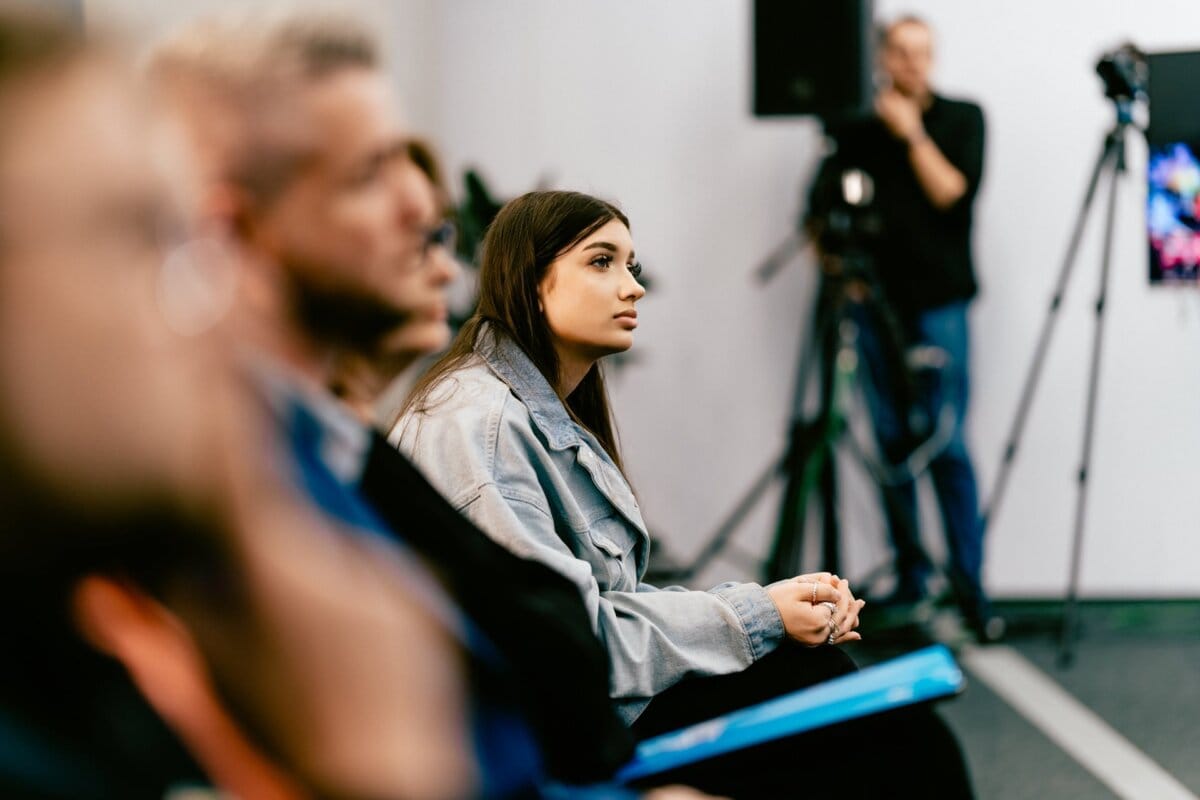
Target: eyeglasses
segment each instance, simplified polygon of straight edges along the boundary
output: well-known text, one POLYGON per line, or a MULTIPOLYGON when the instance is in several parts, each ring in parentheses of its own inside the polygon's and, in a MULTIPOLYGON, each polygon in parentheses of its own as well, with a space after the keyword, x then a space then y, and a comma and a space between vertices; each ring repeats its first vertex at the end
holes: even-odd
POLYGON ((427 261, 433 248, 444 248, 449 255, 453 256, 457 239, 457 228, 453 221, 447 220, 440 224, 424 230, 422 248, 422 259, 427 261))

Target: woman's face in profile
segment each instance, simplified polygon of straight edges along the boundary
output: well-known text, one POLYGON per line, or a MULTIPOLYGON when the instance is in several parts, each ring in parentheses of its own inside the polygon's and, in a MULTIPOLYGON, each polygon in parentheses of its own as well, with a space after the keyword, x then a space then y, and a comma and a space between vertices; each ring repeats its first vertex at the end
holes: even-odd
POLYGON ((637 279, 642 269, 637 261, 629 229, 615 218, 554 259, 539 285, 539 302, 560 355, 568 354, 592 360, 629 349, 633 343, 633 332, 638 326, 636 303, 646 292, 637 279))

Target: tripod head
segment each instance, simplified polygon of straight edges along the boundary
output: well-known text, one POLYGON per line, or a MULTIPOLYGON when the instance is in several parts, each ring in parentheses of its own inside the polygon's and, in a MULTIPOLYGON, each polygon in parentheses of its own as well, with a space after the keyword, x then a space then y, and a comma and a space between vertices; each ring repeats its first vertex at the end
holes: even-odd
POLYGON ((876 204, 876 186, 874 177, 864 167, 861 160, 846 149, 844 138, 846 126, 860 124, 863 118, 825 119, 828 152, 807 192, 807 208, 798 225, 814 242, 824 277, 839 281, 848 286, 856 282, 870 286, 877 284, 874 255, 884 232, 884 220, 876 204))
POLYGON ((1105 96, 1113 101, 1116 113, 1118 130, 1133 124, 1133 110, 1136 103, 1147 97, 1149 70, 1146 54, 1134 45, 1128 42, 1115 49, 1102 55, 1095 68, 1104 85, 1105 96))
POLYGON ((857 277, 871 279, 875 276, 870 252, 882 234, 883 222, 874 205, 875 185, 873 177, 859 165, 838 156, 838 132, 844 124, 867 119, 859 114, 841 114, 823 117, 827 141, 827 152, 807 193, 803 209, 793 230, 755 269, 754 273, 760 283, 769 283, 798 253, 814 247, 825 277, 857 277))
POLYGON ((1145 53, 1131 43, 1126 43, 1102 56, 1096 66, 1096 71, 1104 83, 1106 97, 1114 100, 1131 102, 1146 95, 1149 71, 1145 53))
POLYGON ((873 179, 868 173, 856 167, 843 168, 835 164, 831 175, 825 176, 824 184, 820 175, 813 191, 813 201, 805 223, 820 252, 822 265, 827 275, 849 281, 858 280, 874 282, 872 251, 882 232, 882 219, 873 205, 875 192, 873 179))

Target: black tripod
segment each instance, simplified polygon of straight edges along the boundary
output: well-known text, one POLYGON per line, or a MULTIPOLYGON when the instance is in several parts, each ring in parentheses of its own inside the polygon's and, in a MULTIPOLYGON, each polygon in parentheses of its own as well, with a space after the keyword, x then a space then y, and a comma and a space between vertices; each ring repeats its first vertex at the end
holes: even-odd
MULTIPOLYGON (((687 580, 694 577, 731 546, 733 536, 778 479, 786 481, 775 540, 766 563, 753 563, 765 582, 786 576, 786 570, 798 564, 801 547, 801 533, 805 519, 804 500, 815 485, 820 485, 823 514, 823 566, 830 571, 839 571, 839 533, 835 510, 836 491, 832 457, 832 440, 837 437, 838 427, 832 414, 834 396, 831 366, 837 362, 833 355, 841 347, 834 336, 840 329, 829 305, 830 285, 823 276, 818 290, 812 325, 806 324, 801 341, 808 341, 807 332, 816 332, 814 346, 801 346, 795 377, 789 437, 783 453, 768 464, 726 517, 717 527, 694 560, 685 567, 652 570, 656 580, 687 580), (804 402, 812 371, 819 364, 822 370, 820 410, 812 420, 804 418, 804 402)), ((805 249, 804 238, 793 233, 757 271, 760 280, 766 281, 788 260, 805 249)))
POLYGON ((815 488, 820 503, 822 526, 822 567, 831 572, 840 572, 840 527, 837 511, 836 444, 845 426, 844 414, 845 396, 853 380, 857 329, 846 313, 845 277, 822 272, 812 327, 813 345, 804 349, 796 375, 788 443, 779 465, 779 474, 786 478, 780 502, 775 535, 769 555, 762 569, 764 581, 780 580, 796 573, 802 561, 808 501, 815 488), (820 370, 818 411, 811 420, 804 417, 806 393, 814 366, 820 370))
POLYGON ((849 401, 867 378, 860 365, 859 324, 871 325, 877 332, 881 354, 896 375, 907 374, 904 350, 887 306, 881 301, 873 270, 872 245, 879 235, 881 222, 872 209, 873 185, 867 173, 827 160, 813 192, 815 212, 807 224, 778 245, 756 273, 764 283, 811 241, 818 246, 822 269, 811 323, 805 326, 795 378, 790 428, 783 454, 770 463, 713 534, 692 563, 684 568, 654 568, 655 580, 689 580, 731 545, 732 537, 777 479, 784 482, 773 543, 765 563, 754 562, 765 582, 793 576, 801 564, 810 499, 815 495, 822 516, 822 567, 833 572, 840 572, 840 535, 838 515, 836 447, 847 429, 854 449, 882 490, 884 503, 894 502, 894 487, 915 477, 929 458, 952 418, 939 419, 938 430, 897 464, 868 454, 872 446, 855 442, 849 401), (805 402, 814 372, 818 372, 820 394, 815 415, 806 415, 805 402))
MULTIPOLYGON (((877 296, 868 255, 855 245, 847 245, 834 254, 824 253, 812 321, 805 326, 794 382, 791 420, 784 452, 768 465, 714 533, 694 561, 685 568, 655 571, 654 579, 683 580, 691 579, 731 545, 733 535, 776 481, 784 481, 773 540, 766 562, 754 562, 765 582, 789 577, 799 570, 805 548, 805 530, 811 501, 815 499, 821 514, 821 566, 828 571, 840 572, 840 527, 838 518, 836 449, 849 427, 851 398, 864 379, 858 342, 861 322, 887 327, 891 316, 877 296), (819 394, 815 414, 806 415, 805 402, 815 371, 818 375, 819 394)), ((929 458, 928 449, 938 446, 934 436, 899 466, 871 456, 860 443, 854 448, 880 486, 886 503, 890 499, 891 484, 899 483, 898 473, 911 480, 913 465, 929 458)), ((904 350, 897 336, 882 336, 886 356, 898 371, 903 368, 904 350)), ((790 257, 804 248, 799 237, 776 250, 790 257)), ((774 256, 759 272, 760 279, 779 268, 774 256)), ((937 435, 943 435, 947 420, 942 421, 937 435)))
POLYGON ((1078 583, 1085 525, 1087 491, 1091 460, 1106 307, 1119 176, 1126 170, 1125 139, 1128 128, 1132 126, 1132 99, 1119 96, 1116 100, 1116 123, 1105 137, 1102 150, 1091 176, 1054 291, 1022 389, 1016 412, 1004 449, 1003 457, 982 522, 985 530, 993 522, 1008 481, 1058 316, 1064 294, 1068 285, 1084 230, 1101 177, 1108 171, 1109 183, 1100 278, 1096 303, 1082 451, 1077 478, 1077 492, 1069 576, 1059 640, 1058 664, 1065 667, 1073 661, 1078 629, 1078 583))

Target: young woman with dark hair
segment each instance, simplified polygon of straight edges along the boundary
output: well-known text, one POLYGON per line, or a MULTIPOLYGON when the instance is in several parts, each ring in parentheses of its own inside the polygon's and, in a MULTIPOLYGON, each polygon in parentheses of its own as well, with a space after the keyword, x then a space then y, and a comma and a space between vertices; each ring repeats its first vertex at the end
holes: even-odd
POLYGON ((612 691, 626 719, 633 722, 655 696, 686 677, 740 672, 790 638, 811 646, 854 641, 860 601, 854 600, 846 583, 830 576, 806 576, 772 586, 726 583, 710 591, 658 590, 642 582, 650 542, 634 494, 624 474, 599 359, 630 347, 637 324, 636 302, 644 295, 626 216, 616 206, 580 193, 534 191, 508 204, 491 225, 484 243, 478 309, 449 350, 416 387, 393 436, 452 502, 503 545, 559 569, 578 585, 613 661, 612 691))
MULTIPOLYGON (((545 191, 526 194, 505 206, 489 228, 483 247, 478 308, 449 349, 415 387, 391 436, 460 511, 496 540, 518 554, 551 565, 576 584, 612 663, 610 694, 639 737, 661 733, 854 670, 853 662, 834 645, 856 640, 860 608, 846 581, 825 573, 803 575, 765 587, 750 583, 725 583, 705 592, 643 583, 650 543, 638 503, 624 473, 600 360, 632 346, 638 302, 644 295, 627 217, 610 203, 575 192, 545 191)), ((835 789, 842 795, 874 797, 905 784, 904 773, 918 768, 921 784, 943 798, 972 795, 955 739, 936 715, 923 708, 834 727, 758 749, 678 778, 710 791, 742 797, 791 797, 797 785, 835 789), (794 760, 797 750, 814 753, 822 775, 794 760), (845 775, 861 760, 874 766, 869 775, 848 782, 845 775)), ((503 593, 510 575, 495 575, 495 591, 503 593)))

